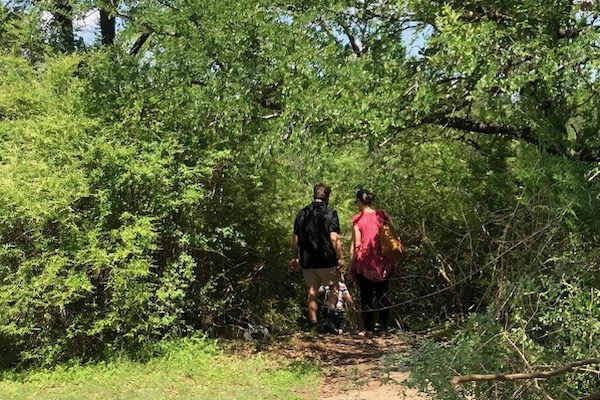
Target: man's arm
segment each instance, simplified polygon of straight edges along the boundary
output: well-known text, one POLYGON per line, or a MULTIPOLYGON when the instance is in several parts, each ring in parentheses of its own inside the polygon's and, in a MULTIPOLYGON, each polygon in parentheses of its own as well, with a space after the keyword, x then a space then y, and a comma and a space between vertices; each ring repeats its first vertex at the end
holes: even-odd
POLYGON ((340 228, 339 219, 336 211, 334 209, 331 216, 329 228, 330 236, 330 240, 336 254, 336 257, 338 261, 338 268, 341 268, 345 263, 343 256, 341 243, 340 236, 340 228))
POLYGON ((295 271, 299 270, 298 246, 298 237, 297 233, 292 235, 291 246, 291 259, 290 266, 293 271, 295 271))
POLYGON ((345 263, 343 256, 341 242, 339 234, 336 232, 330 232, 330 240, 333 247, 335 251, 337 260, 338 260, 338 267, 342 267, 345 263))
POLYGON ((294 221, 293 230, 291 241, 291 256, 290 267, 292 271, 297 271, 300 269, 299 256, 299 233, 301 232, 303 223, 303 215, 301 210, 296 216, 294 221))

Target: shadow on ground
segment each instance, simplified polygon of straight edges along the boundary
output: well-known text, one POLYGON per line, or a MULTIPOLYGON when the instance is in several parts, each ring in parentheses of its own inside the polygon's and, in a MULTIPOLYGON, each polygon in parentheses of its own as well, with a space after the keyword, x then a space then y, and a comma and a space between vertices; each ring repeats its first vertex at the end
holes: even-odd
POLYGON ((279 341, 268 350, 283 356, 291 362, 300 363, 317 363, 323 372, 322 378, 320 399, 334 400, 349 399, 361 400, 416 399, 422 400, 428 398, 404 384, 410 374, 401 370, 399 360, 410 355, 410 351, 415 342, 414 337, 405 334, 391 335, 385 337, 365 338, 349 334, 339 335, 324 335, 296 334, 283 341, 279 341))

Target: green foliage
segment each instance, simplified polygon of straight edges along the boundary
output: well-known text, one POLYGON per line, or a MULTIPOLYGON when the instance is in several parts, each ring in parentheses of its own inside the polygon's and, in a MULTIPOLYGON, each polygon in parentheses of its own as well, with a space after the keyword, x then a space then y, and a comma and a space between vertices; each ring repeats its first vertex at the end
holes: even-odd
MULTIPOLYGON (((273 281, 260 283, 260 276, 265 273, 265 265, 274 266, 281 257, 284 237, 276 206, 270 198, 282 176, 273 160, 270 167, 251 150, 228 150, 227 137, 208 127, 205 132, 175 123, 172 116, 190 106, 190 116, 198 112, 192 97, 185 104, 163 103, 174 108, 145 119, 129 108, 133 104, 158 110, 158 93, 165 88, 153 88, 145 75, 129 70, 132 85, 148 85, 119 108, 118 94, 112 98, 118 102, 88 110, 80 106, 112 97, 113 87, 77 78, 73 70, 87 61, 59 58, 39 75, 25 64, 10 60, 13 76, 0 103, 11 117, 3 121, 3 207, 2 332, 7 348, 23 360, 52 362, 66 356, 93 357, 106 345, 133 348, 168 334, 180 334, 195 326, 209 328, 218 320, 235 322, 240 318, 272 313, 262 305, 267 298, 278 311, 291 306, 285 297, 282 304, 273 296, 285 274, 285 267, 271 273, 273 281), (85 85, 94 99, 82 103, 81 87, 85 85), (38 92, 20 90, 26 79, 38 92), (123 112, 116 122, 113 118, 117 110, 123 112), (43 107, 54 104, 49 112, 43 107)), ((172 98, 180 97, 182 88, 172 88, 172 98)), ((101 57, 93 65, 99 69, 103 62, 101 57)))
POLYGON ((145 362, 137 362, 121 357, 108 362, 91 365, 64 365, 49 369, 17 373, 4 372, 0 385, 0 397, 18 400, 33 397, 41 399, 70 399, 99 397, 129 399, 142 399, 150 397, 154 399, 205 399, 218 398, 245 399, 249 396, 264 399, 303 399, 297 392, 310 393, 313 397, 318 389, 318 370, 306 367, 281 367, 276 360, 261 355, 242 359, 222 354, 214 342, 203 338, 193 337, 184 340, 163 341, 156 345, 152 358, 145 362))
MULTIPOLYGON (((485 313, 472 315, 457 333, 450 335, 447 341, 440 343, 431 342, 423 347, 413 361, 414 380, 443 398, 458 398, 468 395, 478 398, 514 398, 516 393, 525 398, 544 398, 543 391, 561 395, 557 398, 588 395, 598 390, 596 380, 591 373, 570 374, 542 381, 525 381, 466 384, 457 392, 449 382, 453 375, 509 373, 548 369, 549 365, 560 367, 576 360, 598 357, 593 343, 598 339, 598 318, 591 310, 598 306, 597 265, 593 262, 595 251, 586 250, 596 236, 596 228, 588 225, 593 220, 586 217, 588 206, 597 200, 588 192, 582 168, 524 151, 520 159, 511 159, 502 173, 512 176, 511 180, 520 184, 510 197, 505 189, 500 194, 474 191, 479 201, 489 199, 498 207, 498 201, 504 201, 505 211, 490 212, 488 220, 480 221, 484 236, 470 229, 467 237, 471 252, 480 243, 490 249, 488 259, 482 259, 477 269, 479 283, 487 285, 476 300, 489 305, 485 313), (527 163, 538 163, 535 172, 527 163)), ((496 187, 507 180, 488 181, 496 187)), ((456 271, 451 271, 450 280, 456 271)))
MULTIPOLYGON (((552 290, 545 290, 541 294, 530 290, 540 287, 524 280, 514 284, 515 288, 511 301, 519 304, 511 309, 510 313, 491 308, 485 313, 471 315, 458 332, 449 341, 437 342, 432 340, 425 343, 408 363, 411 367, 412 381, 422 389, 448 399, 458 399, 467 396, 479 398, 512 399, 516 395, 530 399, 543 399, 546 393, 552 393, 562 399, 574 396, 585 396, 598 390, 597 381, 593 370, 584 370, 539 381, 528 380, 503 382, 499 380, 463 384, 458 388, 451 383, 454 376, 477 374, 502 374, 557 369, 574 361, 598 357, 598 353, 593 344, 600 332, 598 318, 589 311, 598 305, 597 289, 593 289, 587 293, 584 285, 567 283, 566 279, 552 290)), ((570 268, 571 273, 577 268, 570 268)))
MULTIPOLYGON (((267 322, 274 331, 293 329, 305 305, 301 277, 287 273, 289 238, 294 213, 310 200, 312 184, 322 180, 334 186, 332 202, 343 221, 344 241, 348 241, 353 196, 358 187, 371 187, 398 226, 409 253, 394 275, 395 316, 411 328, 472 314, 447 345, 424 349, 415 365, 436 366, 434 378, 415 371, 416 380, 429 382, 440 398, 456 395, 447 384, 451 366, 460 373, 531 369, 591 355, 597 330, 598 250, 598 102, 596 13, 569 2, 529 2, 346 1, 269 3, 241 1, 172 1, 122 2, 118 12, 127 16, 113 46, 81 46, 79 55, 49 57, 53 36, 39 23, 42 10, 26 2, 0 7, 0 45, 7 52, 0 60, 0 342, 7 362, 52 363, 65 358, 93 359, 104 351, 138 350, 148 343, 202 329, 215 334, 231 333, 244 320, 267 322)), ((544 382, 546 390, 561 387, 579 395, 596 389, 589 374, 575 374, 544 382)), ((519 390, 534 398, 540 390, 528 384, 495 384, 493 392, 499 399, 519 390)), ((468 388, 474 396, 492 396, 488 385, 468 388)), ((90 9, 90 2, 73 2, 75 15, 90 9)))
POLYGON ((37 63, 45 59, 50 50, 46 43, 43 26, 40 23, 42 19, 42 14, 41 10, 29 7, 25 4, 26 2, 17 1, 13 2, 3 2, 0 5, 0 20, 2 23, 0 26, 0 48, 6 54, 22 56, 30 62, 37 63))

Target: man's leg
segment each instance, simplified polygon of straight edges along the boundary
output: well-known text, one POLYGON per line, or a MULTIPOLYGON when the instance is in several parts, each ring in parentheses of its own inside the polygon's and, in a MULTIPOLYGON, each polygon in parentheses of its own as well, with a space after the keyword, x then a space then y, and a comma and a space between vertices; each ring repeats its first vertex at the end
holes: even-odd
POLYGON ((314 269, 315 273, 318 277, 319 281, 319 285, 329 286, 330 289, 327 303, 327 307, 329 311, 334 311, 336 307, 338 301, 339 295, 339 283, 341 280, 341 276, 340 271, 335 267, 330 268, 314 269))
POLYGON ((331 268, 323 269, 318 272, 322 285, 328 285, 330 289, 327 305, 327 315, 325 323, 325 329, 330 332, 339 334, 340 330, 337 328, 336 319, 336 308, 339 296, 339 283, 341 280, 341 275, 339 270, 336 266, 331 268))
POLYGON ((305 281, 307 288, 307 315, 311 329, 316 328, 317 324, 318 300, 318 289, 320 285, 320 279, 318 275, 314 269, 303 269, 303 273, 305 281))
POLYGON ((317 324, 318 300, 317 294, 318 290, 318 287, 309 286, 308 289, 307 303, 308 313, 308 319, 311 324, 317 324))

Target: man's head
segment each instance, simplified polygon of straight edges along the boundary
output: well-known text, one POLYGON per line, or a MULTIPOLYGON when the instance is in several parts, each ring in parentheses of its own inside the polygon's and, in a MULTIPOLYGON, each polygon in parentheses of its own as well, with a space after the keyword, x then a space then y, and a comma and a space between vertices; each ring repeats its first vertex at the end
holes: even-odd
POLYGON ((313 196, 314 200, 319 200, 325 202, 323 203, 328 203, 329 197, 331 193, 331 187, 323 183, 319 183, 314 186, 313 192, 313 196))

